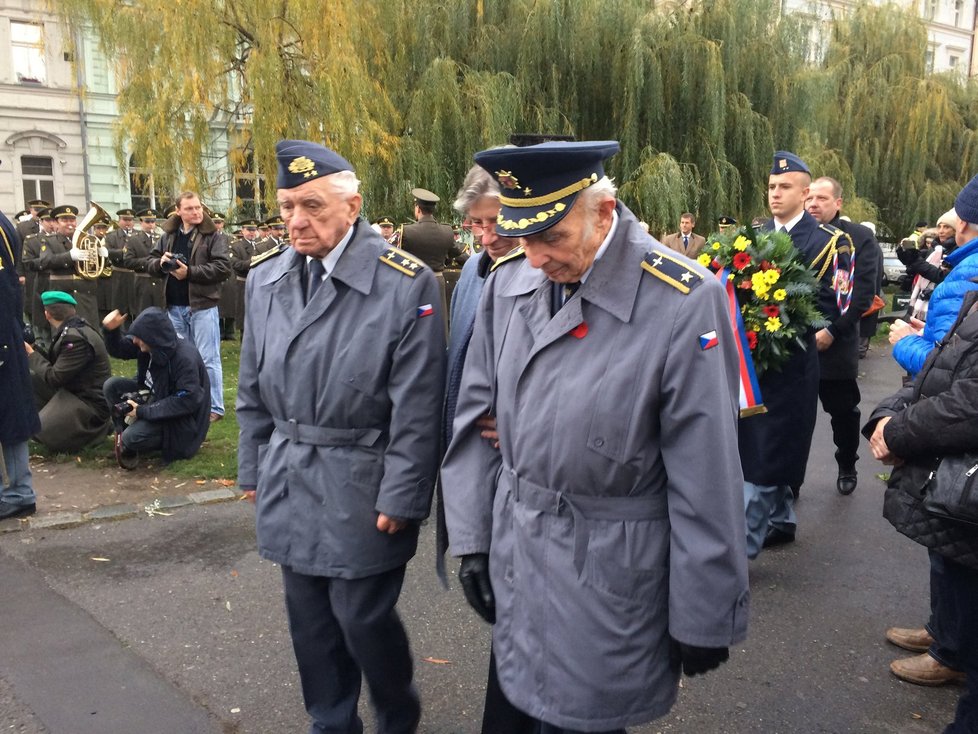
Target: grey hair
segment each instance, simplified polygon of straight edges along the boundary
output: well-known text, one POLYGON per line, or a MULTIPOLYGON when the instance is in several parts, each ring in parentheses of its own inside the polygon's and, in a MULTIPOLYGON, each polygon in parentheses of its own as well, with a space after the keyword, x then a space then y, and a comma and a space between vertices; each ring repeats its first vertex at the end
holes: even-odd
POLYGON ((500 188, 494 177, 479 165, 473 165, 468 171, 461 187, 457 193, 453 206, 456 211, 465 216, 473 205, 483 197, 499 198, 501 194, 500 188))
POLYGON ((612 180, 607 176, 603 176, 599 181, 582 191, 579 198, 584 207, 589 211, 596 211, 601 201, 609 199, 617 199, 617 188, 612 180))
POLYGON ((340 171, 324 177, 330 184, 334 192, 342 196, 349 196, 358 193, 360 182, 353 171, 340 171))

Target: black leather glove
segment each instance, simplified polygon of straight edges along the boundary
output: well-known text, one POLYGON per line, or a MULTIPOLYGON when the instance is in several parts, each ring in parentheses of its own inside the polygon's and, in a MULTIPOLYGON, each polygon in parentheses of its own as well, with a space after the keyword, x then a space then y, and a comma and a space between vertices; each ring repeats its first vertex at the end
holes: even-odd
POLYGON ((716 668, 722 663, 729 659, 729 649, 725 647, 714 648, 700 647, 684 644, 673 639, 672 651, 674 663, 681 663, 684 674, 691 677, 696 675, 705 673, 716 668))
POLYGON ((909 248, 897 247, 895 251, 896 255, 900 262, 906 266, 909 266, 923 259, 922 254, 918 248, 909 248))
POLYGON ((489 574, 489 559, 488 554, 479 553, 462 556, 458 576, 468 603, 484 620, 491 624, 495 624, 495 601, 489 574))

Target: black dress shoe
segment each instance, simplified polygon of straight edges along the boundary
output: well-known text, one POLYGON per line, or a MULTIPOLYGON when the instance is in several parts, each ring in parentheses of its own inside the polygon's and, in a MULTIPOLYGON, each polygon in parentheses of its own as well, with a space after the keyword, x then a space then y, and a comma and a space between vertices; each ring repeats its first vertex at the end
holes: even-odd
POLYGON ((17 505, 0 500, 0 520, 16 518, 32 515, 36 512, 36 504, 32 503, 23 505, 17 505))
POLYGON ((840 468, 837 480, 837 490, 840 494, 845 496, 850 495, 854 492, 857 486, 857 473, 854 467, 852 468, 840 468))
POLYGON ((795 541, 795 532, 782 530, 778 528, 772 527, 768 530, 762 548, 770 548, 788 544, 795 541))

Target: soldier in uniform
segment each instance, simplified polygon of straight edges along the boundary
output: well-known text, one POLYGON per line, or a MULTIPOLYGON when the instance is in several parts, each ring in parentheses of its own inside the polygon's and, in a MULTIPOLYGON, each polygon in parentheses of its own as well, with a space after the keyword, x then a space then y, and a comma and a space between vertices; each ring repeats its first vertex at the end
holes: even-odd
POLYGON ((131 268, 125 264, 125 253, 128 242, 134 233, 135 212, 130 208, 124 208, 116 212, 118 226, 106 235, 106 247, 109 252, 109 260, 112 266, 112 273, 109 303, 111 304, 108 310, 117 309, 122 313, 129 314, 133 312, 134 273, 131 268))
MULTIPOLYGON (((255 248, 258 237, 257 221, 253 219, 248 219, 239 223, 241 227, 241 236, 232 242, 229 249, 233 278, 229 278, 229 282, 234 281, 234 321, 236 321, 238 330, 243 334, 245 318, 245 284, 251 264, 252 258, 257 254, 255 248)), ((222 301, 224 295, 222 290, 222 301)))
POLYGON ((162 308, 164 304, 163 289, 163 279, 148 272, 148 257, 160 239, 156 229, 157 213, 153 208, 139 211, 140 231, 131 236, 126 243, 123 264, 133 272, 133 286, 130 303, 129 315, 133 319, 146 308, 153 306, 162 308))
POLYGON ((24 239, 19 269, 24 278, 24 312, 29 322, 36 327, 46 324, 43 317, 43 308, 40 303, 40 294, 41 290, 37 288, 40 265, 41 248, 44 243, 45 236, 55 231, 56 223, 51 214, 51 208, 44 208, 39 211, 40 232, 27 235, 24 239), (36 300, 37 308, 33 308, 36 300))
POLYGON ((76 300, 69 292, 47 291, 40 296, 55 339, 47 356, 25 344, 31 372, 34 398, 40 414, 41 429, 33 438, 53 451, 63 452, 77 451, 106 436, 110 428, 109 409, 102 391, 103 384, 111 375, 109 357, 99 332, 76 313, 76 300))
POLYGON ((390 244, 396 244, 396 240, 394 236, 395 229, 395 225, 393 221, 390 217, 384 216, 375 222, 379 228, 381 236, 390 244))
POLYGON ((447 330, 447 294, 443 272, 452 257, 464 261, 464 254, 456 244, 451 225, 439 223, 433 215, 440 198, 426 189, 416 188, 411 191, 414 198, 415 223, 402 225, 399 231, 397 246, 414 255, 425 263, 434 273, 439 285, 441 312, 444 316, 447 330))
POLYGON ((718 229, 719 233, 723 234, 736 228, 738 223, 734 217, 727 215, 723 215, 718 218, 718 229))
MULTIPOLYGON (((279 248, 287 244, 288 240, 286 227, 281 216, 277 215, 273 215, 264 221, 268 226, 269 234, 262 246, 261 252, 279 248)), ((259 253, 256 246, 256 254, 259 253)))
POLYGON ((238 234, 232 239, 228 249, 228 253, 231 264, 232 274, 221 286, 220 296, 218 305, 220 322, 221 340, 233 340, 235 336, 235 323, 242 329, 243 315, 238 309, 239 297, 243 302, 243 293, 239 294, 239 275, 238 270, 235 266, 235 257, 234 244, 244 239, 247 243, 239 250, 242 252, 240 266, 243 271, 240 278, 242 284, 247 274, 247 269, 250 265, 251 258, 254 254, 254 247, 259 238, 258 220, 250 218, 237 222, 238 234), (243 251, 250 253, 245 257, 243 251))
POLYGON ((36 199, 28 202, 28 210, 31 218, 17 222, 16 229, 22 243, 29 234, 38 234, 40 231, 40 225, 39 216, 42 209, 50 208, 52 204, 40 199, 36 199))
POLYGON ((213 222, 215 226, 217 232, 223 233, 225 229, 226 219, 225 215, 220 212, 214 212, 211 216, 213 222))
MULTIPOLYGON (((112 293, 113 289, 112 278, 114 270, 111 264, 111 254, 106 260, 101 274, 95 282, 97 307, 100 318, 116 307, 112 303, 112 293)), ((109 230, 109 223, 100 221, 92 225, 92 234, 104 243, 109 230)))
MULTIPOLYGON (((88 258, 92 254, 73 247, 72 240, 77 223, 78 209, 70 205, 61 205, 53 209, 52 213, 57 223, 57 230, 55 234, 48 237, 41 248, 41 269, 47 273, 50 289, 70 293, 76 301, 78 314, 90 324, 99 324, 97 298, 97 285, 95 280, 78 275, 78 264, 88 258)), ((104 258, 108 256, 108 251, 103 246, 101 254, 104 258)))
MULTIPOLYGON (((819 359, 815 333, 812 328, 804 338, 806 348, 794 347, 788 361, 778 370, 768 370, 758 379, 766 413, 743 418, 740 422, 739 444, 743 470, 749 558, 755 558, 763 548, 794 542, 797 522, 793 507, 795 494, 803 484, 817 415, 819 380, 819 359)), ((797 250, 822 281, 817 296, 817 307, 829 322, 840 316, 840 303, 848 304, 850 252, 848 241, 838 238, 840 230, 819 222, 804 209, 812 177, 807 165, 792 152, 777 150, 769 177, 768 201, 772 219, 761 226, 762 230, 787 232, 797 250)))
POLYGON ((391 247, 359 217, 362 200, 352 166, 329 148, 304 141, 282 141, 277 144, 279 205, 293 246, 256 257, 247 281, 247 326, 242 345, 237 411, 239 425, 238 478, 241 488, 255 496, 259 553, 282 567, 287 611, 306 707, 313 720, 311 731, 362 732, 357 706, 362 676, 368 682, 379 734, 416 732, 420 711, 408 638, 395 609, 408 561, 415 554, 421 521, 428 515, 438 460, 445 349, 435 279, 421 261, 391 247))
POLYGON ((727 659, 729 646, 745 638, 749 595, 744 539, 741 470, 737 454, 737 354, 721 284, 705 270, 654 241, 617 197, 614 185, 604 174, 603 161, 620 149, 615 141, 601 141, 493 149, 474 156, 503 188, 495 234, 517 239, 523 247, 499 258, 485 284, 463 370, 453 435, 441 472, 451 552, 462 559, 459 575, 467 601, 491 624, 498 680, 506 698, 536 721, 535 732, 615 731, 665 715, 676 700, 680 675, 705 673, 727 659), (497 448, 481 435, 487 414, 496 419, 497 448))

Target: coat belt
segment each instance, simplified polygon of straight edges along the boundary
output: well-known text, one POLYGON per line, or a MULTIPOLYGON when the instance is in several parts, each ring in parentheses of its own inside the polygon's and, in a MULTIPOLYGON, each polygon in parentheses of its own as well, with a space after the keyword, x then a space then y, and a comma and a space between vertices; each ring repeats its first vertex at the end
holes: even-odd
POLYGON ((616 521, 664 519, 668 517, 668 504, 664 493, 634 496, 600 496, 572 494, 539 485, 519 476, 514 470, 504 467, 500 478, 510 483, 514 501, 532 509, 554 515, 570 514, 574 531, 574 563, 579 576, 583 574, 590 534, 587 525, 587 520, 601 520, 616 521))
POLYGON ((294 419, 285 420, 274 418, 275 428, 291 442, 296 443, 320 446, 373 446, 383 433, 380 429, 372 428, 358 428, 348 429, 318 426, 297 423, 294 419))

